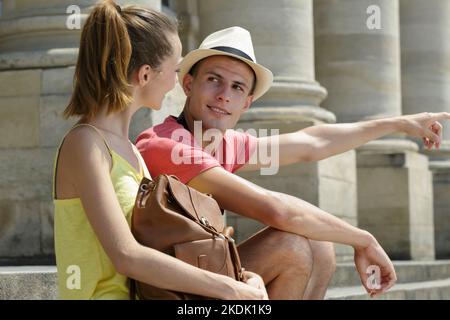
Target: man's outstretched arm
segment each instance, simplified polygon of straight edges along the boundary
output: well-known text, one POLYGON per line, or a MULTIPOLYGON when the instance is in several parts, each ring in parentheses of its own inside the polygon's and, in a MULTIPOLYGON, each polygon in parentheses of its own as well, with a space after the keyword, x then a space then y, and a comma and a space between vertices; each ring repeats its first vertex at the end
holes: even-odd
MULTIPOLYGON (((333 124, 326 124, 309 127, 299 131, 291 133, 279 135, 277 140, 269 137, 264 137, 258 138, 258 148, 266 148, 270 149, 273 143, 278 144, 279 156, 279 165, 284 165, 302 162, 318 161, 347 151, 358 147, 368 142, 389 134, 397 132, 406 134, 409 136, 422 138, 426 147, 430 149, 434 146, 439 149, 442 133, 442 125, 438 122, 446 119, 450 119, 450 113, 443 112, 439 113, 424 113, 351 123, 333 124)), ((256 170, 264 166, 258 161, 251 160, 251 164, 247 164, 239 170, 256 170)))
POLYGON ((326 241, 350 245, 355 249, 355 263, 363 284, 369 292, 366 273, 368 265, 377 265, 381 271, 382 288, 371 292, 378 295, 390 288, 396 282, 396 275, 391 261, 376 240, 369 232, 359 229, 307 202, 295 197, 281 193, 271 191, 260 187, 219 167, 215 167, 201 173, 187 184, 202 192, 212 194, 222 208, 235 212, 239 214, 259 221, 266 225, 285 231, 297 234, 313 240, 326 241))

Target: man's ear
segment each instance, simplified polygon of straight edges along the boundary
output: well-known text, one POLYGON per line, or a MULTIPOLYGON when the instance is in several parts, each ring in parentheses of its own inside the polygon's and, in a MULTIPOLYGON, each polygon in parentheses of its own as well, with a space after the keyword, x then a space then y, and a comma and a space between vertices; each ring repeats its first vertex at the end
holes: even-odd
POLYGON ((184 76, 183 81, 183 89, 186 96, 189 97, 191 91, 193 79, 194 79, 192 75, 188 73, 184 76))
POLYGON ((246 99, 246 101, 243 108, 243 112, 246 112, 250 107, 253 101, 253 97, 254 97, 253 95, 249 95, 246 99))

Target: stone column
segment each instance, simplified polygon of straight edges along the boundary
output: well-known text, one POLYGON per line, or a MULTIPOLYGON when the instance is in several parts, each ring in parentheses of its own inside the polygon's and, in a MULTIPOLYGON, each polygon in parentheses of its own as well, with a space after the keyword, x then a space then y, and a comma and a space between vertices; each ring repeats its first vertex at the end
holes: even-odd
MULTIPOLYGON (((308 126, 335 121, 335 115, 319 106, 326 95, 326 90, 315 80, 312 0, 261 1, 257 0, 241 1, 213 1, 199 0, 198 5, 201 40, 211 33, 220 29, 236 25, 244 27, 251 32, 257 61, 272 70, 274 74, 274 83, 271 89, 244 114, 238 126, 244 129, 278 129, 280 134, 299 130, 308 126)), ((240 174, 244 177, 263 187, 297 196, 321 208, 354 224, 356 223, 356 176, 354 167, 345 167, 355 162, 354 152, 350 152, 318 163, 298 164, 280 169, 277 175, 264 176, 258 172, 240 174)), ((235 224, 239 240, 246 238, 261 226, 235 215, 229 215, 229 221, 235 224)), ((343 246, 337 249, 339 259, 350 258, 352 250, 343 246)))
POLYGON ((181 1, 177 0, 169 0, 169 7, 176 12, 177 17, 179 25, 179 35, 182 43, 183 49, 183 56, 187 54, 188 52, 197 48, 199 44, 199 24, 197 4, 197 0, 185 0, 181 1))
MULTIPOLYGON (((74 121, 63 121, 61 115, 68 102, 71 93, 74 68, 76 62, 81 29, 67 29, 66 22, 72 12, 67 13, 66 9, 75 2, 68 0, 3 0, 0 21, 0 169, 3 175, 0 184, 0 264, 43 263, 53 262, 53 215, 52 188, 53 163, 56 150, 61 138, 74 121)), ((92 0, 75 1, 81 10, 81 26, 85 20, 89 11, 98 1, 92 0)), ((148 1, 116 1, 120 4, 130 3, 151 6, 160 10, 160 0, 148 1)))
MULTIPOLYGON (((450 83, 450 45, 448 41, 450 34, 450 3, 446 1, 432 0, 426 2, 416 0, 408 1, 400 0, 400 14, 402 65, 402 83, 403 113, 408 114, 426 111, 433 112, 450 111, 450 93, 449 89, 450 83)), ((450 199, 449 195, 450 183, 450 121, 443 121, 443 141, 440 149, 431 151, 425 149, 420 139, 415 140, 421 147, 421 152, 431 157, 430 168, 433 173, 434 194, 435 250, 437 258, 450 258, 450 226, 448 222, 450 218, 450 199)))
MULTIPOLYGON (((401 115, 400 39, 399 28, 399 5, 397 0, 339 0, 335 1, 317 0, 314 4, 316 51, 316 66, 319 81, 327 88, 329 95, 323 106, 335 113, 339 122, 349 122, 401 115)), ((358 173, 358 225, 374 234, 393 259, 430 259, 434 257, 433 217, 431 175, 428 169, 428 158, 417 153, 417 145, 398 136, 392 136, 387 139, 372 142, 358 149, 357 157, 358 173)))

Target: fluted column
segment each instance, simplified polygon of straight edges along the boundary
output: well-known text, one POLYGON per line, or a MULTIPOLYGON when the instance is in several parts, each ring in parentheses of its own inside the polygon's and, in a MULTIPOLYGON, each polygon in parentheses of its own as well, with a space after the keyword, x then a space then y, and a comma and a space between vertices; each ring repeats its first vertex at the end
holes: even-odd
MULTIPOLYGON (((401 38, 403 112, 407 114, 426 111, 433 112, 450 111, 450 44, 448 40, 450 36, 450 1, 433 0, 425 2, 417 0, 406 1, 400 0, 400 16, 401 38)), ((449 195, 450 185, 450 121, 443 121, 443 139, 440 150, 427 151, 420 140, 415 140, 421 145, 421 152, 429 155, 432 160, 430 167, 433 173, 435 237, 436 258, 450 258, 450 226, 448 222, 450 218, 450 199, 449 195)))
MULTIPOLYGON (((324 107, 335 113, 339 122, 348 122, 401 115, 400 35, 399 30, 399 4, 397 0, 315 0, 314 5, 316 52, 316 67, 318 80, 327 88, 329 95, 324 103, 324 107)), ((358 175, 358 225, 372 232, 394 259, 429 259, 434 257, 433 218, 431 175, 428 169, 428 159, 417 152, 418 146, 410 141, 391 136, 387 139, 372 142, 358 149, 357 157, 358 175)))
MULTIPOLYGON (((274 83, 271 89, 243 115, 238 126, 244 129, 278 129, 280 133, 292 132, 315 124, 335 122, 335 115, 319 106, 326 95, 326 90, 315 80, 312 0, 261 1, 257 0, 243 1, 214 1, 198 0, 198 9, 201 40, 211 33, 220 29, 236 25, 246 28, 251 33, 257 61, 270 69, 274 74, 274 83)), ((277 175, 265 176, 258 172, 240 174, 244 177, 266 188, 294 195, 306 200, 338 216, 345 218, 352 223, 356 223, 356 217, 355 170, 345 168, 346 164, 355 162, 354 153, 351 152, 319 163, 299 164, 280 169, 277 175)), ((234 221, 240 240, 250 235, 258 227, 245 220, 231 215, 229 220, 234 221)), ((342 258, 350 253, 347 249, 338 248, 338 255, 342 258)))
POLYGON ((180 28, 179 29, 179 33, 183 48, 183 56, 190 51, 197 48, 199 44, 199 26, 198 11, 197 7, 198 1, 196 0, 169 0, 169 7, 176 12, 177 17, 180 28))
POLYGON ((339 122, 348 121, 357 121, 365 119, 397 115, 401 114, 400 65, 398 16, 398 2, 389 0, 364 1, 352 0, 347 1, 339 0, 335 1, 317 0, 314 4, 316 51, 316 63, 317 77, 330 93, 322 105, 335 113, 339 122), (367 8, 374 3, 380 8, 381 30, 372 30, 367 27, 366 20, 370 17, 366 13, 367 8))
MULTIPOLYGON (((71 29, 67 27, 67 20, 74 11, 66 12, 69 6, 76 4, 80 10, 80 25, 82 26, 90 10, 99 1, 93 0, 72 1, 66 0, 3 0, 0 21, 0 169, 3 175, 0 184, 0 263, 24 263, 51 262, 53 255, 53 218, 52 187, 53 164, 56 148, 65 132, 74 122, 62 120, 61 114, 68 102, 72 89, 73 72, 77 57, 81 29, 71 29)), ((141 1, 116 1, 120 4, 137 4, 151 6, 160 10, 160 0, 141 1)))
POLYGON ((198 4, 200 24, 200 39, 219 29, 235 25, 248 29, 251 33, 257 60, 268 67, 274 73, 275 82, 272 88, 255 106, 274 107, 275 110, 258 110, 254 112, 250 112, 248 117, 254 119, 253 113, 265 114, 279 111, 281 101, 284 107, 292 107, 284 110, 289 114, 294 108, 306 107, 301 110, 306 114, 308 107, 317 107, 310 111, 313 115, 326 121, 332 121, 334 116, 326 112, 320 113, 318 105, 326 97, 326 90, 315 81, 314 68, 314 50, 312 16, 312 0, 286 0, 274 2, 253 0, 242 2, 236 0, 228 1, 215 1, 199 0, 198 4))

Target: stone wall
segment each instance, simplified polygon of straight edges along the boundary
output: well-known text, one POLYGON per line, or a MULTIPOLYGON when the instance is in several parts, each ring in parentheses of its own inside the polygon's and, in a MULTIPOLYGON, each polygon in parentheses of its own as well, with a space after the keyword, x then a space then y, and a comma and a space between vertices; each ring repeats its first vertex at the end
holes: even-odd
MULTIPOLYGON (((251 31, 258 61, 274 71, 275 81, 268 93, 254 104, 238 123, 241 128, 275 128, 284 133, 323 123, 355 121, 416 112, 449 110, 447 87, 449 77, 446 66, 449 59, 445 32, 449 11, 445 1, 433 0, 424 5, 421 0, 285 0, 281 1, 255 0, 243 1, 172 0, 163 2, 170 7, 162 10, 179 14, 182 28, 180 32, 185 52, 196 47, 209 32, 238 24, 251 31), (380 29, 369 29, 366 24, 368 6, 377 6, 380 11, 382 24, 380 29)), ((3 174, 0 180, 0 263, 28 263, 51 262, 53 255, 53 209, 51 196, 54 155, 60 140, 74 122, 62 120, 61 115, 69 99, 80 31, 66 29, 67 7, 73 0, 2 0, 0 12, 0 168, 3 174)), ((444 153, 426 153, 419 141, 410 142, 401 136, 391 136, 361 148, 314 164, 298 164, 284 168, 275 176, 262 176, 256 173, 241 175, 264 187, 300 197, 353 224, 368 229, 377 235, 392 257, 400 259, 433 259, 435 243, 438 257, 447 257, 449 198, 446 194, 449 187, 448 141, 443 141, 444 153)), ((162 121, 167 114, 179 114, 185 98, 179 86, 168 95, 160 112, 141 110, 134 117, 130 136, 133 140, 141 130, 162 121)), ((227 218, 236 228, 238 240, 242 240, 262 226, 230 213, 227 218)), ((121 4, 134 3, 162 9, 159 0, 117 1, 121 4)), ((79 0, 82 22, 96 1, 79 0)), ((339 259, 346 260, 352 257, 351 247, 338 246, 339 259)))
MULTIPOLYGON (((70 98, 80 30, 67 30, 65 23, 67 17, 66 7, 74 1, 27 1, 7 1, 3 3, 3 15, 0 19, 0 169, 3 173, 0 179, 0 264, 21 264, 54 263, 52 185, 53 165, 57 147, 64 135, 76 120, 64 120, 61 115, 70 98)), ((174 90, 167 94, 160 112, 156 113, 149 110, 141 110, 133 118, 130 133, 130 139, 134 140, 138 133, 154 124, 159 123, 169 114, 177 115, 181 110, 185 98, 181 89, 178 85, 174 90)), ((135 3, 147 5, 160 9, 160 1, 117 1, 121 3, 135 3)), ((79 1, 83 20, 90 6, 97 1, 79 1)))

